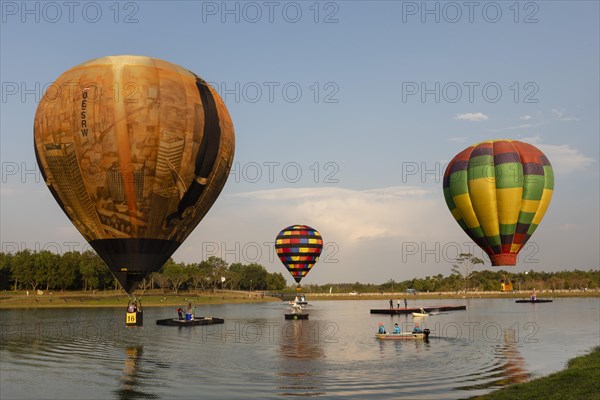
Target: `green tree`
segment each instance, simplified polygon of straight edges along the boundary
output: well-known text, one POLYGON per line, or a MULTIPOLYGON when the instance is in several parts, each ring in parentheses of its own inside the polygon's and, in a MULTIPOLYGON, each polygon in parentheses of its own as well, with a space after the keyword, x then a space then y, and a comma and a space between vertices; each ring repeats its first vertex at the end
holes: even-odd
POLYGON ((30 285, 35 291, 39 282, 33 278, 35 269, 33 263, 33 257, 31 252, 29 249, 25 249, 16 253, 11 260, 10 270, 14 280, 14 290, 18 290, 21 285, 30 285))
POLYGON ((267 277, 267 285, 266 289, 269 290, 282 290, 286 288, 287 282, 286 284, 286 280, 284 277, 281 273, 270 273, 267 277))
POLYGON ((90 250, 87 250, 80 255, 80 264, 79 262, 80 277, 82 281, 80 286, 85 290, 91 290, 100 288, 100 286, 105 284, 107 276, 110 272, 100 257, 94 252, 90 250))
POLYGON ((243 290, 258 290, 256 289, 264 290, 267 286, 267 279, 268 273, 262 265, 254 263, 248 265, 244 265, 242 271, 240 279, 240 288, 243 290))
POLYGON ((469 253, 461 253, 457 258, 454 265, 452 267, 452 273, 464 279, 465 288, 465 292, 468 292, 469 283, 469 279, 476 273, 472 271, 477 264, 484 264, 483 260, 476 257, 469 253))
POLYGON ((45 285, 45 290, 47 291, 58 286, 60 278, 58 271, 61 261, 61 256, 58 255, 47 250, 43 250, 33 254, 35 270, 35 274, 41 285, 45 285))
POLYGON ((192 264, 188 266, 188 272, 190 277, 190 281, 195 291, 198 291, 199 287, 204 292, 207 285, 212 282, 212 268, 209 264, 205 263, 201 263, 199 264, 192 264))
POLYGON ((206 260, 201 263, 201 269, 208 271, 208 280, 212 286, 213 290, 217 289, 222 283, 221 277, 227 277, 228 265, 224 260, 220 258, 215 256, 211 256, 206 260))
POLYGON ((10 284, 12 280, 11 265, 13 255, 9 253, 0 252, 0 290, 10 290, 10 284))
POLYGON ((71 289, 75 286, 79 287, 78 283, 81 281, 79 275, 81 256, 79 252, 68 252, 61 256, 54 255, 55 265, 52 276, 52 280, 50 283, 50 287, 55 289, 59 288, 63 291, 68 288, 71 289))
POLYGON ((162 269, 162 273, 169 283, 172 290, 177 294, 180 287, 189 280, 189 275, 187 269, 183 263, 175 263, 170 257, 165 264, 162 269))

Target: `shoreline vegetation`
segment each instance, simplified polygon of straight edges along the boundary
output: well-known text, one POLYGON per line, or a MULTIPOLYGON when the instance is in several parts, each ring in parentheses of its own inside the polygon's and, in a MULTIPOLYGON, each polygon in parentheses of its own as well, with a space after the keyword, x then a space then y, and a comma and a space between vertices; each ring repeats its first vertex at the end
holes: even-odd
POLYGON ((600 369, 600 346, 596 346, 590 353, 570 359, 565 369, 546 376, 539 377, 526 382, 504 387, 485 395, 468 398, 471 400, 497 400, 530 399, 558 400, 565 399, 590 399, 597 398, 600 391, 600 380, 598 376, 600 369))
MULTIPOLYGON (((21 290, 0 292, 0 309, 23 308, 64 308, 87 307, 125 307, 128 301, 128 296, 123 290, 86 291, 31 291, 21 290)), ((222 290, 200 292, 190 291, 185 291, 175 294, 156 289, 142 293, 138 292, 134 294, 140 298, 144 307, 176 306, 191 302, 196 305, 271 302, 292 300, 296 294, 292 292, 234 291, 222 290)), ((529 299, 530 291, 501 292, 497 291, 476 291, 472 292, 442 292, 409 294, 402 292, 352 294, 348 293, 317 293, 303 292, 309 302, 319 300, 382 300, 382 308, 387 308, 390 298, 396 303, 397 299, 406 299, 413 304, 419 300, 461 300, 483 298, 502 298, 529 299)), ((600 297, 600 290, 551 290, 549 291, 537 291, 537 298, 551 299, 575 297, 600 297)))

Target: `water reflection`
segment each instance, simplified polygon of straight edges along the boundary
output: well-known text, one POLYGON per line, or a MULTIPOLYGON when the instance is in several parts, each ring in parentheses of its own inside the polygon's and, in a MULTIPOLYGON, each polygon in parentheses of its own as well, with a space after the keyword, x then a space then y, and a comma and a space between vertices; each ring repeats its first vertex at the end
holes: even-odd
POLYGON ((139 381, 140 377, 140 368, 143 351, 143 346, 131 346, 125 348, 125 355, 124 364, 120 381, 120 388, 115 391, 116 398, 120 400, 141 399, 154 399, 159 397, 155 395, 146 393, 140 390, 140 386, 142 386, 139 381))
POLYGON ((530 375, 525 368, 525 362, 519 351, 517 344, 517 336, 515 330, 511 328, 504 330, 504 342, 500 349, 501 358, 503 361, 502 367, 504 372, 504 378, 496 383, 503 386, 506 385, 520 383, 527 381, 529 379, 530 375))
POLYGON ((280 359, 278 377, 282 380, 277 389, 282 390, 281 395, 288 396, 315 396, 325 394, 322 390, 321 371, 322 364, 314 361, 324 358, 324 354, 317 324, 311 324, 306 321, 294 320, 296 321, 287 321, 283 328, 280 343, 280 359))
POLYGON ((307 360, 314 360, 323 357, 323 350, 318 336, 318 332, 317 328, 310 324, 303 324, 307 321, 295 320, 297 321, 286 321, 282 331, 282 337, 280 343, 280 350, 282 355, 288 358, 307 360))
POLYGON ((518 348, 518 340, 516 331, 512 328, 503 329, 503 341, 494 350, 494 355, 495 359, 489 370, 482 375, 487 375, 490 380, 486 382, 468 386, 460 387, 457 389, 466 390, 473 390, 495 388, 524 382, 528 380, 531 375, 525 368, 525 362, 518 348))

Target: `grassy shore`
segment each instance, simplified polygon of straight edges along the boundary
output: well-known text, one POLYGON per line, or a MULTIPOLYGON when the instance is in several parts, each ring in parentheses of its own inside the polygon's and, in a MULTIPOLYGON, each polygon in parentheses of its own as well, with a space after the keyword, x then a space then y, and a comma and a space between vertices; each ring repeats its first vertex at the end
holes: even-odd
POLYGON ((587 355, 577 357, 569 361, 567 368, 559 372, 524 383, 506 387, 486 395, 470 398, 477 400, 502 400, 525 399, 531 400, 536 399, 550 400, 571 399, 600 399, 600 346, 593 349, 591 353, 587 355))
MULTIPOLYGON (((128 301, 128 296, 122 291, 85 292, 81 291, 73 292, 51 292, 40 295, 30 292, 28 296, 26 292, 0 292, 0 309, 15 308, 58 308, 81 307, 124 307, 128 301)), ((281 300, 272 297, 264 296, 260 293, 248 292, 231 292, 227 291, 194 293, 164 294, 159 291, 155 291, 140 296, 143 307, 168 306, 179 306, 191 302, 196 305, 205 304, 246 303, 276 301, 281 300)))
MULTIPOLYGON (((45 292, 41 295, 31 291, 10 291, 0 292, 0 308, 30 308, 93 307, 121 307, 128 302, 128 297, 122 290, 93 292, 85 291, 63 292, 45 292)), ((155 290, 144 293, 141 297, 144 306, 175 306, 190 302, 199 304, 241 303, 275 301, 282 301, 281 297, 270 297, 259 292, 225 291, 192 293, 185 291, 178 294, 164 293, 160 290, 155 290)), ((381 300, 386 308, 390 299, 402 299, 406 298, 410 305, 414 305, 416 301, 428 299, 445 300, 475 298, 528 298, 529 292, 523 291, 510 293, 492 292, 444 293, 420 293, 416 295, 401 293, 366 293, 353 296, 347 294, 305 293, 308 300, 381 300)), ((554 292, 538 292, 538 298, 585 297, 600 297, 600 291, 558 291, 554 292)), ((283 299, 293 299, 295 293, 283 293, 283 299)))

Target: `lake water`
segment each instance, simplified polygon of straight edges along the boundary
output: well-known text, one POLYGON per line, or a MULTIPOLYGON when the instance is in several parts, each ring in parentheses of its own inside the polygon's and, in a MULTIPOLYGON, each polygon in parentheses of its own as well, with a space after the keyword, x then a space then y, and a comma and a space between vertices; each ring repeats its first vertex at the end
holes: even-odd
POLYGON ((549 374, 565 367, 567 360, 600 345, 600 298, 561 298, 545 304, 515 304, 514 299, 431 300, 409 301, 409 307, 421 305, 466 304, 467 310, 426 317, 420 324, 432 331, 429 341, 378 341, 373 337, 379 321, 389 330, 396 321, 406 330, 413 326, 413 316, 370 315, 369 309, 389 306, 385 301, 314 301, 305 309, 311 314, 308 321, 285 321, 283 315, 287 308, 283 303, 198 306, 198 314, 225 318, 225 324, 180 328, 155 325, 155 320, 176 316, 174 307, 146 308, 144 313, 145 325, 143 329, 124 328, 124 310, 111 308, 12 310, 0 310, 0 398, 118 399, 173 398, 249 399, 312 396, 327 398, 365 398, 458 399, 486 393, 498 387, 549 374))

